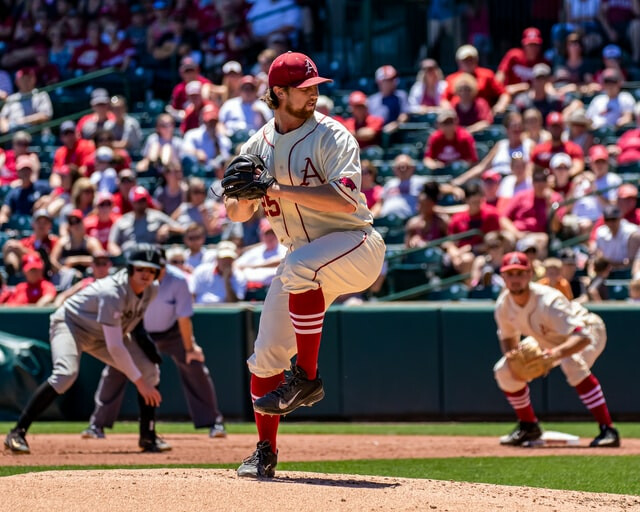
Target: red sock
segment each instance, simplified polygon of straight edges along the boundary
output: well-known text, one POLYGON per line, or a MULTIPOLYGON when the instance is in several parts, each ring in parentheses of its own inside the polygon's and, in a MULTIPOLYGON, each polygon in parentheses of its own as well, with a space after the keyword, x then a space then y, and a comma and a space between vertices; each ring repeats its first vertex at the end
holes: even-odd
POLYGON ((325 306, 324 296, 321 288, 298 294, 289 293, 289 311, 295 333, 297 345, 297 365, 305 371, 309 379, 316 379, 318 358, 324 316, 325 306))
MULTIPOLYGON (((274 415, 265 415, 255 412, 254 415, 260 441, 268 440, 271 444, 273 452, 277 454, 277 449, 276 442, 280 416, 274 415)), ((284 372, 267 378, 262 378, 252 374, 251 377, 251 394, 252 402, 277 388, 280 383, 284 381, 284 372)))
POLYGON ((611 426, 612 422, 605 398, 598 380, 593 374, 591 374, 578 384, 575 387, 583 404, 588 408, 599 424, 604 425, 611 426))
POLYGON ((516 392, 511 392, 503 391, 507 399, 514 410, 520 422, 536 423, 538 420, 531 404, 529 388, 527 384, 524 388, 516 392))

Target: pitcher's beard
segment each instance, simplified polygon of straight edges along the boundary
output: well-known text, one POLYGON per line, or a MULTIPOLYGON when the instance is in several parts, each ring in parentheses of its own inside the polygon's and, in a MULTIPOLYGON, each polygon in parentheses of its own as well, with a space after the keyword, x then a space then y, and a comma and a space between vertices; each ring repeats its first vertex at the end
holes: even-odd
POLYGON ((298 109, 294 109, 287 105, 285 107, 286 112, 291 116, 301 120, 306 120, 310 118, 314 113, 314 109, 309 110, 306 108, 298 109))

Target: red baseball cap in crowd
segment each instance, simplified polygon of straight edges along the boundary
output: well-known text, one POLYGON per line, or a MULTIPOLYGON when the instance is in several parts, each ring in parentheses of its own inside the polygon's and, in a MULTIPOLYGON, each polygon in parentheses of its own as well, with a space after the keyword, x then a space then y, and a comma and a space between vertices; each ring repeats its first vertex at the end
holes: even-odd
POLYGON ((609 154, 605 146, 601 145, 595 145, 590 148, 589 153, 589 157, 592 162, 600 160, 608 160, 609 154))
POLYGON ((256 88, 256 84, 255 79, 253 75, 246 75, 241 78, 240 82, 240 86, 246 85, 250 85, 255 88, 256 88))
POLYGON ((529 27, 524 30, 522 36, 522 45, 533 44, 542 44, 543 40, 542 39, 541 34, 539 29, 534 27, 529 27))
POLYGON ((492 169, 488 169, 482 173, 481 178, 483 181, 487 181, 500 182, 502 177, 502 175, 498 172, 492 169))
POLYGON ((333 80, 319 76, 315 63, 307 56, 301 53, 289 51, 277 57, 273 62, 270 67, 268 75, 268 83, 269 87, 279 86, 284 87, 304 88, 323 83, 332 82, 333 80))
POLYGON ((618 198, 624 199, 628 198, 632 198, 636 199, 638 196, 638 189, 633 185, 629 183, 620 185, 617 191, 618 198))
POLYGON ((563 125, 564 123, 562 114, 559 112, 550 112, 546 117, 546 124, 547 126, 558 125, 563 125))
POLYGON ((150 197, 148 191, 142 186, 137 186, 131 189, 130 196, 130 202, 132 203, 143 200, 146 200, 150 197))
POLYGON ((203 122, 208 122, 212 120, 219 120, 219 110, 217 106, 213 104, 206 104, 202 109, 201 114, 203 122))
POLYGON ((509 270, 531 270, 531 265, 529 260, 525 254, 521 252, 511 252, 506 254, 505 254, 502 260, 502 264, 500 268, 500 272, 505 272, 509 270))
POLYGON ((33 269, 44 269, 44 263, 42 259, 38 253, 32 252, 31 253, 25 254, 22 259, 22 265, 23 273, 33 269))
POLYGON ((67 218, 75 218, 82 219, 85 217, 84 216, 83 212, 79 209, 73 209, 67 216, 67 218))
POLYGON ((353 106, 358 105, 366 105, 367 103, 367 98, 366 94, 361 91, 354 91, 349 95, 349 99, 348 101, 349 105, 353 106))

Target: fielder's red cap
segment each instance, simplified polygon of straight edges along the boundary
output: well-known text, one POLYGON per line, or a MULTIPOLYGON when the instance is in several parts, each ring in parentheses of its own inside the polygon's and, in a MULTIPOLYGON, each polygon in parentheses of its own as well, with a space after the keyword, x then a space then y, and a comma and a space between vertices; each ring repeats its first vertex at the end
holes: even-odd
POLYGON ((268 75, 268 83, 269 87, 279 86, 284 87, 304 88, 332 81, 331 79, 320 77, 315 64, 309 57, 301 53, 293 52, 289 51, 277 57, 273 62, 270 67, 268 75))
POLYGON ((522 41, 521 41, 523 45, 530 44, 542 44, 543 41, 541 35, 539 28, 531 27, 527 28, 523 31, 522 37, 522 41))
POLYGON ((505 271, 518 269, 519 270, 531 270, 531 265, 529 260, 525 254, 521 252, 511 252, 506 254, 505 254, 502 260, 502 264, 500 268, 500 272, 505 272, 505 271))

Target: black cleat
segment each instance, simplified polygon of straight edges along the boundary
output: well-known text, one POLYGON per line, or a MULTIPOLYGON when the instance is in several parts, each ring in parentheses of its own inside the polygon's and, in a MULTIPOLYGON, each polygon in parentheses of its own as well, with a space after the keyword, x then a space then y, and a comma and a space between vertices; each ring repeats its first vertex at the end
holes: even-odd
POLYGON ((536 441, 542 436, 542 430, 537 422, 520 422, 518 426, 508 435, 501 438, 500 443, 501 445, 510 446, 521 446, 525 443, 529 442, 536 441))
POLYGON ((147 438, 139 438, 139 446, 142 450, 142 452, 151 453, 159 453, 172 450, 172 446, 159 437, 154 435, 154 436, 147 438))
POLYGON ((255 411, 262 414, 277 415, 282 415, 290 413, 302 406, 311 406, 318 402, 324 398, 324 393, 322 381, 318 375, 313 381, 308 379, 305 371, 301 368, 297 366, 292 366, 292 375, 288 378, 274 390, 259 398, 254 402, 253 407, 255 411))
POLYGON ((600 425, 600 434, 590 443, 589 447, 620 447, 620 437, 618 431, 614 427, 605 425, 600 425))
POLYGON ((30 449, 27 442, 25 438, 26 432, 24 429, 17 429, 13 428, 7 435, 4 442, 6 448, 17 454, 30 454, 30 449))
POLYGON ((267 478, 273 478, 275 475, 275 468, 277 464, 277 454, 273 453, 270 442, 266 440, 257 443, 257 448, 252 455, 243 460, 237 471, 237 475, 240 477, 267 478))

